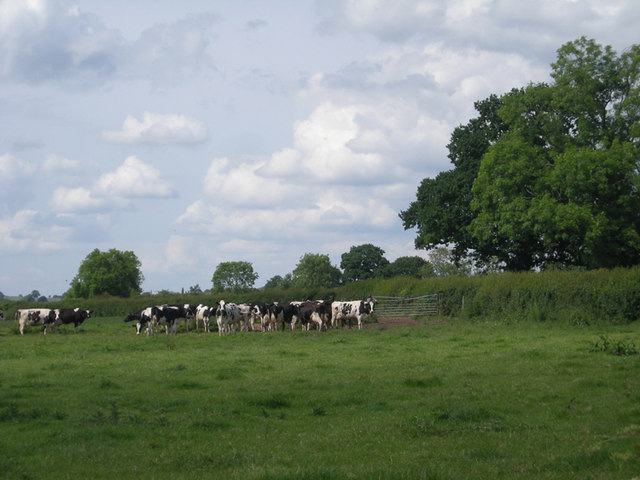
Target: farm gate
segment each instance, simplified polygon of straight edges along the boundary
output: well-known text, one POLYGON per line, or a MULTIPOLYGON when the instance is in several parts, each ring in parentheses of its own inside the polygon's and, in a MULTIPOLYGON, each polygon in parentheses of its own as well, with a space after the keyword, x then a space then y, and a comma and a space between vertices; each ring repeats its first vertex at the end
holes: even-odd
POLYGON ((378 317, 408 317, 417 316, 438 315, 439 311, 439 294, 431 294, 422 296, 410 298, 402 297, 375 296, 377 303, 376 302, 375 312, 378 317))

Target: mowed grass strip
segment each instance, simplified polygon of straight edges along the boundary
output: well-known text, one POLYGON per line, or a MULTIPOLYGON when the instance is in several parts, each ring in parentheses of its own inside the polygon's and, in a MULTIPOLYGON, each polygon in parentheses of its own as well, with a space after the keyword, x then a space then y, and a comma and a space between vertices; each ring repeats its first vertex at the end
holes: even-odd
POLYGON ((77 336, 69 329, 44 337, 37 328, 20 337, 10 322, 0 325, 0 475, 6 478, 83 478, 377 479, 544 478, 632 478, 640 476, 640 355, 614 355, 591 348, 604 334, 613 341, 640 344, 638 324, 619 327, 573 327, 548 323, 476 324, 452 319, 449 323, 383 330, 311 332, 243 333, 220 338, 217 334, 181 333, 175 336, 135 336, 132 328, 114 317, 89 320, 77 336))

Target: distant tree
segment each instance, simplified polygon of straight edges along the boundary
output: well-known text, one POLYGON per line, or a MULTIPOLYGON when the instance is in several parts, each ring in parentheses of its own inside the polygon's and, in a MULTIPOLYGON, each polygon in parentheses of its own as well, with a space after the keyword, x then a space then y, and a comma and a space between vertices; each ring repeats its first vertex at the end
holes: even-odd
POLYGON ((234 291, 244 290, 253 288, 255 281, 259 278, 258 274, 254 272, 253 266, 250 262, 242 261, 232 261, 219 263, 212 277, 213 291, 220 292, 229 290, 234 291))
POLYGON ((4 300, 5 296, 0 290, 0 300, 4 300))
POLYGON ((439 277, 450 276, 454 275, 465 276, 471 275, 472 271, 472 266, 470 260, 457 259, 453 252, 445 247, 440 247, 433 250, 429 253, 430 262, 433 268, 435 275, 439 277))
POLYGON ((418 256, 403 256, 390 263, 386 268, 384 268, 381 276, 388 278, 402 276, 409 276, 417 278, 435 277, 435 271, 433 265, 426 260, 418 256))
MULTIPOLYGON (((40 301, 39 299, 41 296, 40 292, 37 290, 33 290, 32 292, 24 296, 23 299, 28 302, 35 302, 40 301)), ((46 297, 45 300, 43 301, 46 301, 46 297)))
POLYGON ((277 288, 286 289, 291 287, 293 282, 292 274, 288 273, 283 277, 279 275, 274 276, 267 281, 264 288, 267 289, 273 289, 277 288))
POLYGON ((120 251, 116 249, 111 249, 105 252, 94 249, 81 264, 76 275, 71 282, 69 290, 64 295, 68 298, 87 298, 102 294, 106 294, 125 298, 141 292, 141 285, 144 279, 141 269, 141 263, 132 251, 120 251))
POLYGON ((191 286, 189 288, 189 294, 202 294, 203 292, 199 284, 195 284, 197 285, 191 286))
POLYGON ((295 286, 304 288, 323 287, 334 287, 340 285, 341 281, 342 275, 339 269, 331 264, 330 260, 328 255, 306 253, 301 258, 293 272, 293 281, 295 286))
POLYGON ((365 244, 357 246, 352 246, 348 253, 342 253, 340 267, 343 271, 343 282, 351 282, 373 278, 390 263, 384 256, 384 250, 371 244, 365 244))

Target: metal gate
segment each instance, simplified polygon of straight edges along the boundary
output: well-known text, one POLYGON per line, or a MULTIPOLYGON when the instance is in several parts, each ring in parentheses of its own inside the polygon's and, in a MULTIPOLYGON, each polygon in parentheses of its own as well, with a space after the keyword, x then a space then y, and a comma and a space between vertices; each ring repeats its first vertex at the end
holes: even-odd
POLYGON ((419 316, 438 315, 439 311, 439 294, 432 294, 411 298, 401 297, 375 296, 377 303, 376 302, 375 312, 378 317, 406 317, 419 316))

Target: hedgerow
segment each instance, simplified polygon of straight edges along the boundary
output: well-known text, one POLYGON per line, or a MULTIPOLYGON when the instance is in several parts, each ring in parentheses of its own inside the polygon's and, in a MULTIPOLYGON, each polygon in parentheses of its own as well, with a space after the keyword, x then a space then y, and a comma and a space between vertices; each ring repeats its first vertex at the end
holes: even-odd
POLYGON ((286 302, 296 300, 332 298, 336 300, 365 299, 368 295, 407 297, 414 297, 435 293, 440 294, 439 311, 442 316, 484 320, 489 319, 507 322, 534 321, 532 322, 563 321, 576 325, 603 324, 626 324, 640 319, 640 266, 629 268, 605 269, 586 271, 558 271, 507 273, 465 277, 454 276, 422 279, 403 277, 388 279, 373 279, 357 282, 334 288, 253 290, 241 292, 190 294, 173 294, 165 292, 155 295, 146 295, 129 298, 102 296, 85 299, 66 299, 60 302, 31 304, 24 302, 3 302, 6 319, 12 319, 15 309, 36 306, 54 308, 69 308, 80 307, 92 310, 94 316, 123 316, 151 305, 184 303, 213 305, 220 299, 230 302, 286 302))

